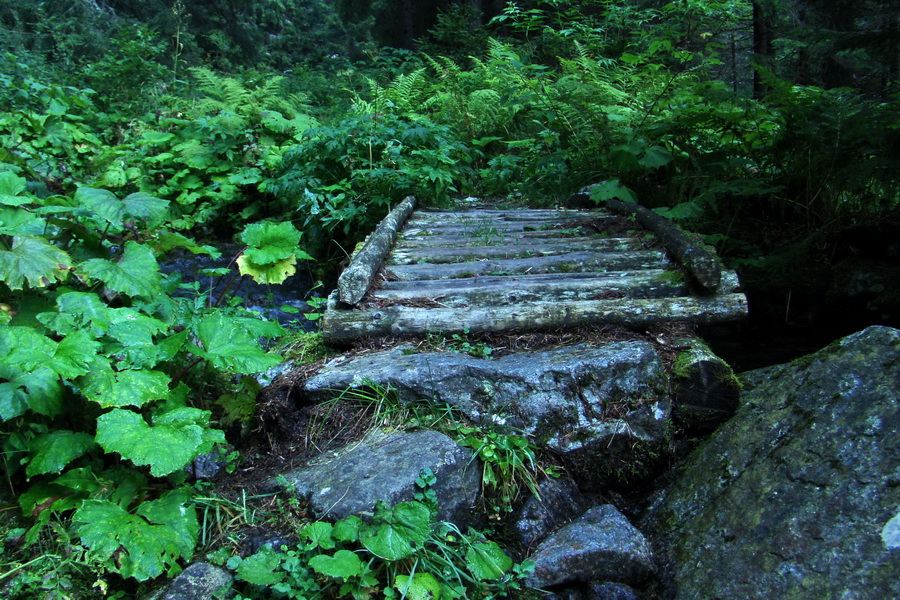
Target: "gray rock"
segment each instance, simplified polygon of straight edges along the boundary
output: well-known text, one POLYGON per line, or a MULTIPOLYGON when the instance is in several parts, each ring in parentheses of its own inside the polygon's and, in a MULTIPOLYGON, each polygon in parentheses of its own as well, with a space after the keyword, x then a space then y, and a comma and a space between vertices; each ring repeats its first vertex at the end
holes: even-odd
POLYGON ((900 330, 872 326, 805 358, 744 378, 744 400, 736 415, 690 456, 673 484, 651 503, 643 530, 655 532, 658 548, 670 566, 666 575, 670 596, 677 599, 812 598, 882 599, 900 597, 900 557, 896 535, 900 509, 900 330))
POLYGON ((288 486, 288 491, 300 497, 308 497, 313 514, 320 519, 336 520, 348 515, 371 512, 379 499, 390 505, 412 500, 416 491, 415 481, 423 469, 430 468, 438 479, 433 488, 438 500, 440 519, 463 525, 472 523, 472 508, 478 497, 481 479, 480 461, 472 461, 472 451, 460 446, 447 436, 435 431, 375 433, 338 455, 324 458, 320 462, 282 475, 288 486))
POLYGON ((539 483, 540 500, 530 495, 512 517, 512 535, 523 549, 530 549, 549 533, 572 520, 585 511, 585 502, 575 483, 569 479, 558 479, 548 478, 539 483))
POLYGON ((396 391, 402 402, 415 402, 425 398, 453 406, 477 423, 507 425, 522 430, 539 444, 561 453, 584 478, 603 480, 611 478, 626 482, 652 473, 652 467, 666 451, 671 421, 667 374, 654 348, 645 342, 629 341, 595 347, 585 344, 545 351, 521 352, 490 361, 456 353, 410 353, 409 348, 398 348, 330 364, 304 385, 307 398, 315 403, 333 397, 337 389, 364 388, 373 382, 396 391))
POLYGON ((210 600, 217 596, 213 596, 218 590, 229 587, 233 579, 230 573, 224 569, 207 563, 200 562, 191 564, 166 587, 149 596, 146 600, 210 600))
POLYGON ((540 588, 577 582, 614 581, 639 586, 646 585, 655 572, 650 545, 641 533, 613 505, 602 505, 590 509, 577 520, 551 535, 539 545, 531 558, 535 563, 535 569, 527 581, 531 587, 540 588))
POLYGON ((639 600, 639 595, 631 587, 625 584, 614 582, 606 582, 595 584, 591 586, 588 596, 589 600, 639 600))

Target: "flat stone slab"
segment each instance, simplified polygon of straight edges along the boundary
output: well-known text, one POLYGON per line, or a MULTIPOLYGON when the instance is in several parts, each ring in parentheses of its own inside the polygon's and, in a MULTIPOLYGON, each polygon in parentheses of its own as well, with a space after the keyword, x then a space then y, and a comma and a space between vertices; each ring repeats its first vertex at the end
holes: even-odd
POLYGON ((308 498, 315 518, 335 521, 348 515, 371 513, 379 500, 391 505, 412 500, 417 489, 415 481, 424 468, 430 468, 438 480, 432 487, 437 496, 439 509, 438 518, 466 526, 471 520, 471 510, 478 498, 481 479, 481 462, 472 461, 472 451, 461 446, 445 435, 435 431, 375 433, 348 449, 318 463, 282 475, 288 492, 302 498, 308 498))
POLYGON ((656 350, 646 341, 622 341, 599 346, 583 344, 544 351, 522 352, 490 360, 449 352, 413 353, 409 346, 332 362, 304 384, 307 401, 318 402, 327 401, 346 389, 363 389, 375 383, 396 393, 401 402, 412 403, 425 399, 450 405, 481 425, 503 425, 522 430, 539 446, 550 448, 570 459, 570 466, 598 482, 611 477, 619 483, 652 475, 657 459, 664 456, 671 424, 671 405, 668 394, 668 376, 656 350))
POLYGON ((588 510, 580 518, 551 535, 538 546, 531 558, 535 563, 535 570, 527 581, 530 586, 540 588, 566 584, 616 581, 639 587, 646 585, 654 575, 655 569, 650 543, 613 505, 601 505, 588 510))

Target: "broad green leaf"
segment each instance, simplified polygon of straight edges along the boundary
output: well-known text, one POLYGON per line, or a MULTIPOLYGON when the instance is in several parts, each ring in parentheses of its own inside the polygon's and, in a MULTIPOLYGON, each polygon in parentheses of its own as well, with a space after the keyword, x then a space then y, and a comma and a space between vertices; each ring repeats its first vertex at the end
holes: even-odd
POLYGON ((159 274, 159 266, 150 248, 136 242, 130 241, 126 243, 122 258, 116 262, 104 259, 93 259, 86 261, 79 266, 79 271, 92 278, 100 280, 110 289, 131 296, 139 296, 150 298, 161 292, 161 282, 159 274))
POLYGON ((9 326, 0 328, 0 363, 19 369, 27 371, 43 366, 50 357, 54 355, 58 347, 57 343, 30 327, 9 326))
POLYGON ((63 486, 77 491, 91 493, 98 490, 104 485, 90 467, 83 467, 68 470, 59 477, 53 480, 53 484, 63 486))
POLYGON ((413 575, 411 579, 408 575, 396 575, 394 582, 395 586, 400 593, 411 600, 438 600, 441 598, 442 588, 441 584, 432 574, 425 572, 418 572, 413 575))
POLYGON ((144 220, 151 229, 163 221, 167 213, 169 201, 158 198, 144 192, 133 193, 120 200, 117 196, 108 190, 94 188, 80 187, 74 197, 77 202, 104 220, 120 229, 128 218, 144 220))
POLYGON ((148 425, 141 415, 128 410, 116 409, 99 417, 97 421, 97 442, 108 452, 116 452, 137 465, 149 465, 153 476, 165 476, 183 467, 223 435, 214 436, 204 435, 210 412, 191 408, 181 408, 157 417, 153 426, 148 425))
POLYGON ((58 345, 49 365, 56 372, 66 379, 72 379, 87 374, 101 349, 101 344, 93 339, 86 331, 81 330, 67 335, 58 345))
POLYGON ((23 414, 29 409, 37 413, 51 417, 61 414, 63 406, 63 388, 57 374, 47 367, 42 367, 30 372, 26 372, 16 367, 0 364, 0 379, 6 379, 0 385, 0 420, 8 420, 23 414))
POLYGON ((58 473, 72 461, 81 456, 95 445, 93 437, 86 433, 63 430, 55 430, 36 437, 29 443, 33 455, 25 471, 28 477, 48 473, 58 473))
POLYGON ((674 160, 674 156, 665 148, 661 146, 650 146, 646 151, 644 155, 638 162, 643 166, 649 168, 656 168, 664 166, 673 160, 674 160))
POLYGON ((75 193, 74 198, 79 204, 88 210, 116 227, 121 228, 123 224, 124 211, 124 205, 114 193, 104 189, 85 187, 80 187, 75 193))
POLYGON ((501 578, 513 565, 513 561, 494 541, 482 540, 469 545, 466 554, 466 561, 469 571, 478 579, 483 581, 501 578))
POLYGON ((617 178, 613 180, 607 181, 592 187, 590 194, 592 200, 599 203, 613 198, 617 198, 625 202, 632 203, 637 203, 637 199, 631 189, 621 183, 617 178))
POLYGON ((125 213, 131 217, 145 221, 147 227, 152 229, 165 220, 168 211, 169 203, 167 200, 161 199, 143 192, 136 192, 125 197, 122 201, 125 213))
POLYGON ((338 550, 332 557, 324 554, 319 554, 310 559, 309 566, 316 572, 329 577, 346 580, 352 577, 358 576, 362 573, 363 567, 362 561, 357 554, 348 550, 338 550))
POLYGON ((0 172, 0 204, 12 206, 17 206, 29 203, 35 200, 31 197, 26 195, 21 195, 27 186, 27 181, 23 178, 18 176, 13 173, 7 171, 5 172, 0 172))
POLYGON ((249 247, 244 253, 253 264, 264 265, 280 262, 293 256, 297 253, 301 234, 290 222, 275 223, 264 221, 247 226, 241 234, 241 240, 249 247))
POLYGON ((86 500, 72 517, 82 542, 94 556, 122 575, 142 581, 158 577, 168 570, 176 568, 178 559, 189 557, 193 550, 199 529, 195 511, 188 503, 188 494, 176 489, 157 500, 142 503, 134 514, 130 514, 120 506, 107 500, 86 500), (112 561, 113 554, 117 560, 112 561))
POLYGON ((360 528, 362 524, 361 518, 355 515, 350 515, 335 522, 332 534, 335 540, 343 542, 354 542, 358 541, 360 528))
POLYGON ((217 312, 203 318, 197 328, 197 335, 203 345, 202 349, 194 346, 191 351, 209 360, 217 368, 243 374, 251 374, 265 371, 281 363, 281 358, 274 354, 266 353, 260 349, 256 337, 236 320, 217 312))
POLYGON ((100 336, 107 332, 111 323, 110 309, 100 299, 97 294, 82 292, 67 292, 59 296, 56 301, 58 312, 47 312, 39 314, 37 318, 40 322, 58 333, 66 335, 73 333, 89 325, 92 336, 100 336))
POLYGON ((372 553, 387 560, 398 560, 411 555, 424 541, 430 532, 430 510, 424 505, 417 502, 400 503, 387 513, 382 512, 383 516, 382 522, 366 526, 360 533, 360 542, 372 553))
POLYGON ((8 206, 0 206, 0 234, 5 235, 36 236, 41 236, 47 226, 47 222, 30 211, 8 206))
POLYGON ((169 376, 162 372, 150 370, 128 370, 116 372, 107 367, 93 370, 84 377, 78 381, 79 389, 88 399, 98 403, 105 408, 131 406, 140 407, 150 402, 167 398, 169 393, 168 385, 170 381, 169 376))
POLYGON ((0 250, 0 280, 7 284, 13 290, 22 289, 25 281, 33 288, 40 288, 64 279, 72 264, 68 254, 41 238, 16 235, 13 239, 10 250, 0 250))
POLYGON ((333 524, 323 521, 316 521, 304 527, 300 534, 300 539, 308 542, 307 548, 318 548, 324 550, 332 550, 335 546, 335 541, 332 536, 333 528, 333 524))
POLYGON ((238 265, 241 275, 250 275, 256 283, 263 284, 278 284, 282 283, 296 272, 296 257, 292 255, 291 257, 277 262, 265 264, 254 263, 248 254, 244 253, 238 259, 238 265))
POLYGON ((196 241, 189 238, 178 232, 166 231, 161 231, 156 234, 155 241, 156 250, 160 252, 166 252, 175 248, 182 248, 194 254, 206 254, 218 259, 220 252, 212 246, 204 245, 199 245, 196 241))
POLYGON ((259 552, 244 559, 239 566, 236 571, 239 578, 253 585, 265 586, 269 586, 284 580, 285 572, 278 570, 281 564, 281 560, 280 556, 270 549, 264 548, 259 552))

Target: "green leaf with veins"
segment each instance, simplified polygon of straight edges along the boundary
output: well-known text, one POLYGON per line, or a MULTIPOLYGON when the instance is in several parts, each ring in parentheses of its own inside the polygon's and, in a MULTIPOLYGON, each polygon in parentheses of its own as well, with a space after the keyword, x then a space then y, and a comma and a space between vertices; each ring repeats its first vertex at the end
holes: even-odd
POLYGON ((137 465, 149 465, 152 475, 158 477, 167 475, 182 468, 198 455, 209 451, 215 443, 224 441, 224 435, 221 431, 207 429, 210 412, 193 408, 180 408, 156 417, 152 426, 147 424, 142 416, 129 410, 116 409, 97 418, 97 442, 108 452, 116 452, 137 465))
POLYGON ((33 455, 26 469, 27 477, 48 473, 59 473, 68 464, 95 446, 94 437, 86 433, 63 430, 54 430, 38 436, 28 444, 33 455))
POLYGON ((0 235, 42 236, 47 225, 46 221, 29 211, 7 206, 0 206, 0 235))
POLYGON ((360 540, 364 547, 377 556, 387 560, 399 560, 412 554, 424 541, 430 532, 430 510, 424 505, 417 502, 406 502, 396 505, 392 510, 380 505, 376 510, 376 519, 374 523, 366 525, 360 533, 360 540))
POLYGON ((169 376, 163 372, 150 370, 128 370, 117 372, 113 371, 108 364, 101 367, 96 367, 89 373, 77 382, 80 390, 88 399, 98 403, 104 408, 130 406, 140 407, 150 402, 167 398, 169 393, 168 385, 170 381, 169 376))
POLYGON ((181 488, 170 492, 158 499, 141 503, 133 515, 120 506, 107 500, 86 500, 72 517, 83 544, 89 548, 91 554, 125 577, 132 577, 140 581, 156 578, 166 571, 176 568, 178 559, 189 557, 193 551, 199 530, 195 509, 189 505, 189 494, 181 488), (111 560, 115 554, 116 560, 111 560))
POLYGON ((241 239, 248 247, 244 253, 252 263, 259 265, 266 265, 279 262, 296 255, 299 251, 300 232, 289 222, 275 223, 265 221, 247 226, 241 234, 241 239))
POLYGON ((25 195, 21 195, 25 190, 27 186, 27 181, 13 173, 8 172, 0 172, 0 205, 17 206, 33 202, 35 198, 25 195))
POLYGON ((148 227, 153 228, 164 220, 168 209, 169 202, 155 197, 143 192, 138 192, 131 194, 120 200, 117 196, 108 190, 85 187, 80 187, 74 197, 77 202, 104 220, 118 228, 122 228, 127 218, 141 219, 146 221, 148 227))
POLYGON ((12 290, 22 289, 25 281, 33 288, 40 288, 64 279, 72 264, 71 259, 68 254, 41 238, 16 235, 13 238, 10 250, 0 250, 0 281, 5 282, 12 290))
POLYGON ((250 374, 263 372, 281 363, 282 359, 277 355, 262 351, 259 347, 257 339, 238 319, 231 319, 218 312, 201 319, 196 331, 203 348, 193 345, 189 346, 191 352, 208 360, 218 369, 233 371, 240 374, 250 374))
POLYGON ((47 367, 40 367, 31 372, 27 372, 13 366, 0 364, 0 379, 7 380, 0 384, 0 420, 8 420, 23 414, 29 409, 39 414, 50 416, 57 416, 62 412, 63 388, 57 374, 47 367))
POLYGON ((110 289, 131 296, 139 296, 150 298, 156 294, 161 293, 161 282, 159 274, 159 266, 150 248, 130 240, 126 244, 122 258, 116 262, 104 259, 93 259, 86 261, 79 266, 78 270, 91 278, 100 280, 110 289))

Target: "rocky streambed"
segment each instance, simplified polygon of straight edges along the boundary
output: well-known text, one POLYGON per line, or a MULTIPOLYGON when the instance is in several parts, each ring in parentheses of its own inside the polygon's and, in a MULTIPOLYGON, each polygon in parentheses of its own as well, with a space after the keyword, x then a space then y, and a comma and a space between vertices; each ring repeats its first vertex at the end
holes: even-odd
MULTIPOLYGON (((334 358, 315 373, 269 389, 286 405, 314 407, 345 391, 392 390, 400 404, 412 407, 424 401, 449 406, 475 427, 521 432, 546 456, 555 457, 561 477, 542 477, 536 484, 541 499, 527 492, 501 523, 493 513, 490 523, 515 558, 531 558, 536 566, 525 582, 536 594, 568 599, 693 598, 828 598, 879 599, 900 597, 900 330, 872 326, 792 363, 735 375, 696 338, 659 335, 514 353, 492 359, 404 346, 334 358)), ((471 449, 419 422, 417 427, 394 429, 370 427, 345 446, 334 448, 268 480, 268 486, 304 500, 313 517, 331 522, 351 514, 368 515, 378 500, 393 504, 414 498, 417 477, 426 469, 433 473, 439 517, 463 527, 488 525, 480 466, 471 449)))

